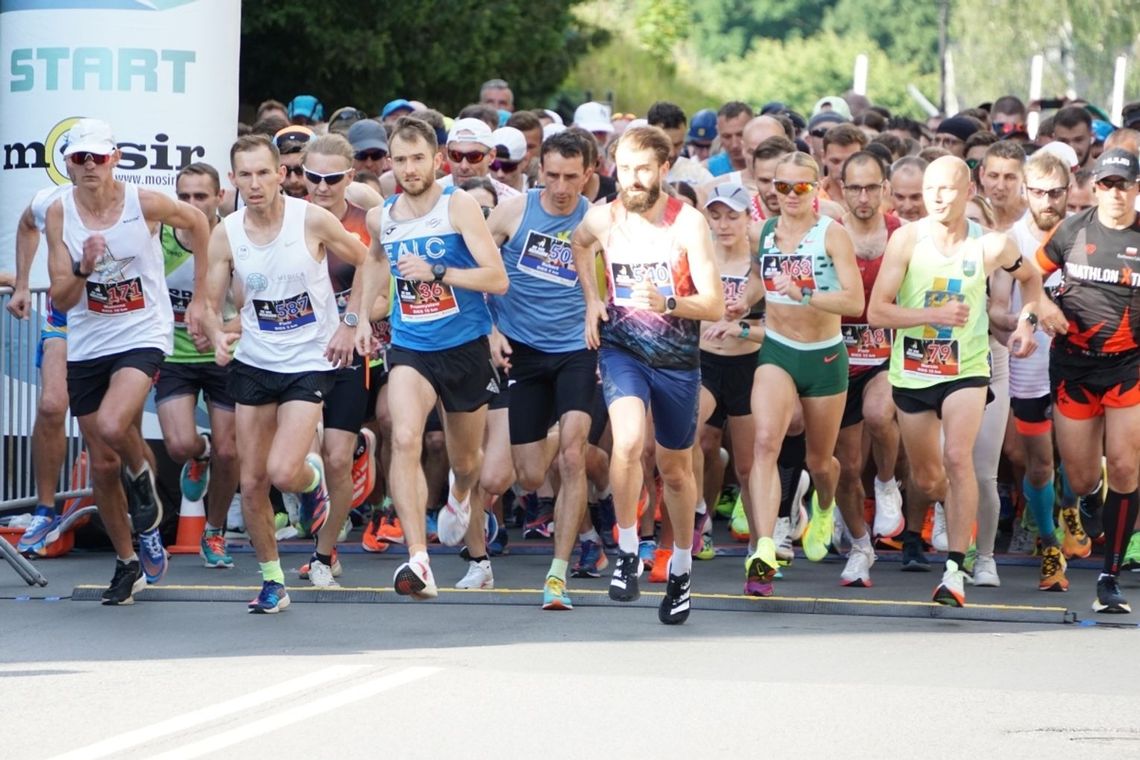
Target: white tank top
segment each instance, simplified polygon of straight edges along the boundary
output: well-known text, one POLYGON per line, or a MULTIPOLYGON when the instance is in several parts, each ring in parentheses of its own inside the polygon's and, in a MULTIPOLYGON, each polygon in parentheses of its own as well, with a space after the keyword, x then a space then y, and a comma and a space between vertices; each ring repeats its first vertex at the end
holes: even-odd
POLYGON ((333 370, 324 353, 339 321, 336 302, 325 262, 316 260, 307 247, 305 236, 306 201, 284 196, 284 217, 279 235, 268 244, 258 245, 249 240, 244 228, 245 207, 224 218, 224 223, 233 257, 235 281, 239 283, 244 295, 240 311, 242 334, 234 357, 247 365, 281 373, 333 370))
POLYGON ((157 348, 168 354, 172 351, 173 314, 165 282, 162 252, 143 215, 136 185, 124 184, 124 204, 121 218, 107 230, 90 230, 82 222, 72 193, 62 193, 63 213, 63 237, 73 261, 81 261, 85 239, 99 233, 106 239, 106 252, 84 284, 84 291, 76 305, 68 311, 69 344, 68 361, 82 361, 142 348, 157 348))
POLYGON ((70 193, 75 187, 70 184, 46 187, 37 192, 30 204, 34 222, 42 235, 45 231, 47 211, 55 201, 65 193, 70 193))
MULTIPOLYGON (((1025 358, 1009 357, 1009 378, 1010 398, 1031 399, 1050 395, 1049 370, 1049 358, 1051 339, 1044 331, 1038 330, 1035 334, 1038 345, 1037 351, 1025 358)), ((1040 242, 1033 236, 1028 227, 1031 217, 1028 213, 1015 223, 1008 233, 1016 243, 1023 258, 1023 266, 1031 266, 1040 242)), ((1010 314, 1019 315, 1023 305, 1020 288, 1014 280, 1010 300, 1010 314)))

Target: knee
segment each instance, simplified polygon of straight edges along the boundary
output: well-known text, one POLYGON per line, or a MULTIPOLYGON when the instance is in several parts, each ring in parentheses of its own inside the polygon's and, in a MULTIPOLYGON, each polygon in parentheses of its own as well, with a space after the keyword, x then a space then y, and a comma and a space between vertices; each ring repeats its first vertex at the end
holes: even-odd
POLYGON ((663 483, 671 490, 679 490, 692 481, 693 475, 691 464, 681 457, 671 458, 667 461, 658 464, 663 483))
MULTIPOLYGON (((480 468, 482 457, 482 451, 478 449, 474 451, 462 452, 458 452, 453 456, 449 457, 449 464, 450 468, 456 475, 465 477, 475 474, 480 468)), ((491 467, 492 471, 501 468, 495 467, 491 467)))
POLYGON ((336 446, 326 450, 324 454, 324 462, 326 471, 347 473, 351 472, 353 461, 353 446, 345 447, 336 446))
POLYGON ((223 465, 235 465, 238 459, 236 442, 232 435, 223 437, 215 437, 211 443, 212 450, 211 457, 213 461, 223 465))
MULTIPOLYGON (((487 493, 493 496, 501 495, 509 489, 515 480, 513 468, 508 461, 506 464, 489 468, 485 466, 480 478, 480 486, 487 493)), ((526 490, 537 490, 541 485, 541 480, 537 485, 526 490)))
POLYGON ((304 462, 290 461, 283 459, 271 460, 267 463, 266 476, 270 484, 282 491, 288 492, 294 490, 291 486, 297 478, 299 472, 304 469, 306 480, 312 477, 309 467, 304 462))
MULTIPOLYGON (((1128 492, 1135 490, 1138 476, 1138 463, 1134 457, 1125 452, 1124 454, 1112 453, 1107 454, 1107 473, 1109 482, 1115 491, 1122 492, 1128 492)), ((1090 488, 1096 487, 1094 482, 1090 488)))
POLYGON ((113 415, 99 413, 97 422, 98 435, 110 448, 117 452, 122 451, 128 442, 130 430, 130 421, 119 419, 113 415))
POLYGON ((262 472, 250 474, 242 473, 240 480, 240 490, 243 497, 241 501, 244 510, 249 505, 257 504, 260 500, 253 497, 260 495, 268 496, 270 488, 270 481, 267 473, 263 471, 262 472))
POLYGON ((814 480, 817 476, 817 473, 827 473, 834 465, 835 458, 829 453, 816 453, 809 450, 805 458, 805 464, 808 470, 812 475, 814 480))
MULTIPOLYGON (((197 452, 194 450, 199 440, 196 434, 192 436, 185 436, 178 438, 172 438, 166 442, 166 446, 167 452, 171 459, 177 463, 181 463, 185 462, 194 456, 197 452)), ((216 454, 216 451, 211 454, 216 454)))
POLYGON ((975 468, 973 457, 973 452, 968 448, 960 446, 947 446, 944 451, 943 457, 945 469, 955 477, 974 472, 975 468))
POLYGON ((913 467, 911 473, 911 481, 920 493, 935 498, 939 498, 945 489, 946 481, 945 472, 940 468, 927 466, 925 467, 913 467))
POLYGON ((89 446, 88 456, 93 477, 101 481, 119 481, 122 469, 122 462, 118 454, 106 447, 99 447, 99 451, 89 446))
POLYGON ((840 467, 839 478, 841 483, 850 483, 861 478, 864 463, 860 452, 839 451, 836 456, 840 467))
POLYGON ((625 439, 620 439, 614 438, 611 454, 611 458, 625 462, 641 462, 644 454, 642 442, 633 438, 625 439))
POLYGON ((888 400, 882 403, 878 402, 869 403, 864 411, 864 420, 871 437, 880 441, 896 432, 895 411, 893 404, 888 400))
POLYGON ((418 459, 422 449, 426 446, 430 452, 432 445, 432 433, 425 437, 405 429, 394 430, 391 438, 392 446, 392 458, 404 457, 418 459))
POLYGON ((63 425, 69 403, 67 393, 43 393, 37 403, 37 419, 42 418, 46 424, 63 425))
POLYGON ((584 447, 574 446, 569 446, 562 449, 559 454, 559 472, 564 480, 577 477, 585 470, 586 464, 586 459, 584 447))
POLYGON ((784 436, 778 435, 773 431, 761 429, 757 429, 756 435, 754 441, 753 453, 756 460, 775 460, 778 456, 783 445, 784 436))

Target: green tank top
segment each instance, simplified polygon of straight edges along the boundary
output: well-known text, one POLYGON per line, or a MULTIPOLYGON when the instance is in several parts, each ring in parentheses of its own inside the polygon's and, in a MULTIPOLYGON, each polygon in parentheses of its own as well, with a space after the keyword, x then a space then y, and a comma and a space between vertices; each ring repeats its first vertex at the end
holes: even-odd
POLYGON ((194 272, 193 254, 179 242, 172 227, 162 224, 160 238, 164 261, 165 276, 174 315, 173 353, 165 360, 176 363, 200 363, 214 360, 213 352, 203 353, 197 350, 186 329, 185 316, 186 310, 193 296, 194 272))
POLYGON ((968 240, 963 242, 953 256, 944 256, 929 236, 929 223, 926 219, 916 222, 919 226, 913 253, 896 299, 897 305, 908 308, 936 307, 950 300, 964 301, 970 310, 967 323, 960 327, 925 325, 896 330, 890 360, 889 377, 892 387, 919 389, 970 377, 990 377, 986 280, 981 243, 982 228, 973 222, 968 222, 968 240))

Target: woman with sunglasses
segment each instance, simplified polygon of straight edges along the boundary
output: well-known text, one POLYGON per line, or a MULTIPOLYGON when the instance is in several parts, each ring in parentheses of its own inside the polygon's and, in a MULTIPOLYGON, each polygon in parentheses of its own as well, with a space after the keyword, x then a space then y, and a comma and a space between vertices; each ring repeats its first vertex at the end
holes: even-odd
POLYGON ((741 319, 760 297, 766 301, 766 336, 760 351, 753 382, 752 407, 756 429, 753 467, 749 485, 758 546, 746 562, 747 585, 770 585, 778 569, 773 535, 781 496, 777 460, 798 402, 802 405, 807 445, 806 462, 814 487, 811 519, 802 541, 806 556, 816 562, 826 556, 834 526, 834 498, 840 467, 833 455, 846 399, 848 361, 840 326, 841 316, 858 316, 863 310, 864 296, 851 238, 841 226, 813 209, 820 183, 820 168, 811 156, 797 151, 778 162, 773 178, 782 214, 764 224, 746 291, 728 310, 732 318, 741 319))

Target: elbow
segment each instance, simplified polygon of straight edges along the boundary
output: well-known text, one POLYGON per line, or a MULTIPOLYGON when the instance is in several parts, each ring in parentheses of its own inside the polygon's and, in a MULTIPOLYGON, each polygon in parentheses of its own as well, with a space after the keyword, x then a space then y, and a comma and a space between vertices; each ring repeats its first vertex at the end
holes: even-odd
POLYGON ((488 292, 494 295, 503 295, 507 293, 509 286, 509 279, 504 269, 502 271, 497 272, 493 287, 488 292))
POLYGON ((868 302, 866 314, 868 324, 873 327, 882 327, 886 326, 882 323, 883 315, 876 302, 868 302))

